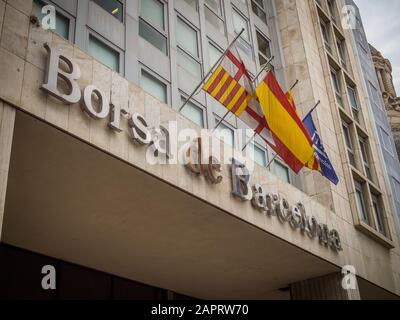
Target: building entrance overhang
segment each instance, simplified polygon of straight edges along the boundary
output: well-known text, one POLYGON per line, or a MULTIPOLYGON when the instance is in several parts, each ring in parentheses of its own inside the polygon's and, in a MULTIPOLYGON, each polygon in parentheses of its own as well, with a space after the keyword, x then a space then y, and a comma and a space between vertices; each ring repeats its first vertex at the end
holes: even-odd
POLYGON ((338 271, 337 267, 218 208, 152 176, 53 127, 18 110, 16 118, 2 235, 2 242, 126 278, 179 292, 191 296, 206 299, 243 299, 288 298, 288 294, 278 290, 292 283, 338 271))

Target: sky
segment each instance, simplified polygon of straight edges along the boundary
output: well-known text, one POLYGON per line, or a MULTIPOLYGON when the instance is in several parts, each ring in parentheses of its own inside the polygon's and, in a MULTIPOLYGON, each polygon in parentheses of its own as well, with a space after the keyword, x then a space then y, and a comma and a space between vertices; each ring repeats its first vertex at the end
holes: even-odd
POLYGON ((400 96, 400 0, 354 0, 359 8, 361 13, 363 23, 369 43, 370 43, 387 58, 390 60, 393 68, 393 79, 396 90, 398 96, 400 96))

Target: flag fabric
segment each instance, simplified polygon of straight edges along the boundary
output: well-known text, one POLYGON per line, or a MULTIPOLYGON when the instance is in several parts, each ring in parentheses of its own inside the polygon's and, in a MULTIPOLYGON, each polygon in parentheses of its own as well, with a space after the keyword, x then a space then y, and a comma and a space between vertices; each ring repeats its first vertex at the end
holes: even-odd
POLYGON ((338 184, 339 180, 328 156, 322 143, 314 122, 312 116, 311 112, 304 118, 303 122, 311 137, 312 137, 313 145, 315 156, 319 165, 317 170, 325 177, 329 180, 336 185, 338 184))
POLYGON ((203 86, 203 90, 205 91, 256 132, 266 141, 271 143, 273 142, 271 134, 265 125, 264 118, 260 107, 254 95, 254 88, 248 72, 235 46, 232 46, 217 68, 203 86))
POLYGON ((264 117, 266 121, 266 126, 271 132, 274 144, 269 144, 274 151, 278 154, 296 174, 305 166, 313 169, 316 165, 312 140, 308 132, 294 108, 293 102, 290 102, 287 95, 283 92, 276 79, 272 71, 270 71, 255 91, 256 96, 261 106, 264 117))

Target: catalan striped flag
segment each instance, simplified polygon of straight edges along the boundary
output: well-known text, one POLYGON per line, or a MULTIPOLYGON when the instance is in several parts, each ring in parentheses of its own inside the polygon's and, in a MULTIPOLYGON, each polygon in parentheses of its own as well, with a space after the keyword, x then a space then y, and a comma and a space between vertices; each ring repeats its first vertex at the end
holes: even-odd
POLYGON ((240 116, 252 99, 253 90, 250 77, 234 45, 227 53, 221 63, 208 80, 203 87, 204 90, 228 109, 237 116, 240 116))
POLYGON ((234 114, 251 128, 255 130, 262 138, 268 142, 273 143, 272 137, 266 125, 261 108, 254 96, 254 90, 251 79, 243 62, 235 46, 232 46, 220 64, 207 81, 203 87, 205 91, 234 114))
POLYGON ((310 135, 295 110, 294 103, 289 100, 287 95, 283 92, 276 79, 272 71, 270 71, 255 91, 255 93, 260 104, 266 121, 266 125, 272 134, 274 144, 269 144, 274 151, 280 156, 293 171, 297 173, 304 167, 314 168, 316 166, 313 145, 310 135))

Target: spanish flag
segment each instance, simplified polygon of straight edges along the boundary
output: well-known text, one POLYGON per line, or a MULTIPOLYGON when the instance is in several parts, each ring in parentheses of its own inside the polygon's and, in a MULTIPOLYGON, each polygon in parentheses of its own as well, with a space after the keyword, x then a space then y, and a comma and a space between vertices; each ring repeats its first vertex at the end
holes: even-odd
POLYGON ((275 145, 270 145, 292 170, 297 173, 304 167, 314 168, 316 166, 313 145, 310 135, 296 112, 293 101, 291 103, 287 95, 283 92, 276 79, 272 71, 270 71, 260 85, 256 88, 255 93, 261 106, 267 125, 272 134, 275 145))

